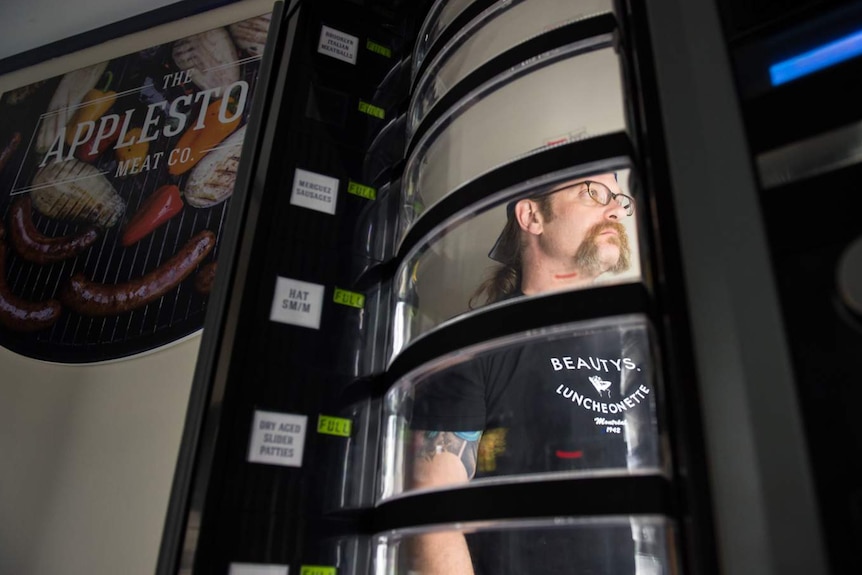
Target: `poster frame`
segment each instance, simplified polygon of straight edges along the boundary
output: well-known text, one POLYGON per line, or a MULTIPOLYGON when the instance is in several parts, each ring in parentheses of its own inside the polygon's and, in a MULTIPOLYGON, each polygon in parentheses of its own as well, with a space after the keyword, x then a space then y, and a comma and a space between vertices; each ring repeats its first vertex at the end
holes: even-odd
POLYGON ((203 14, 217 8, 240 2, 242 0, 181 0, 173 4, 158 8, 112 23, 0 59, 0 78, 4 75, 37 65, 57 57, 76 52, 113 40, 185 18, 203 14))

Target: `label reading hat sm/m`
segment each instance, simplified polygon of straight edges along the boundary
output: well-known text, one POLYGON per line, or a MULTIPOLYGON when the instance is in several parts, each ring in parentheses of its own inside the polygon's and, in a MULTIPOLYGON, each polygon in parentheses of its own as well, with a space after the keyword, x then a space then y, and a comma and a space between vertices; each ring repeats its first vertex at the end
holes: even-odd
POLYGON ((274 296, 269 319, 276 322, 314 329, 319 329, 323 305, 324 289, 323 285, 282 277, 277 277, 274 296))
POLYGON ((318 52, 348 63, 355 65, 356 61, 359 42, 357 37, 334 29, 324 25, 322 25, 318 48, 318 52))

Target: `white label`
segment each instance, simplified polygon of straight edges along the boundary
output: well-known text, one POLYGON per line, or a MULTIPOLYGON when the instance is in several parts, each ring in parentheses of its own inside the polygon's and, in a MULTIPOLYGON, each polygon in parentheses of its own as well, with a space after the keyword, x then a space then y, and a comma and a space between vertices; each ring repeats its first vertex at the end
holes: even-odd
POLYGON ((272 304, 270 317, 271 321, 316 329, 320 329, 320 320, 323 306, 324 286, 316 284, 278 276, 276 283, 275 292, 272 304))
POLYGON ((256 410, 248 453, 248 461, 252 462, 294 467, 302 467, 303 449, 307 426, 307 416, 302 415, 260 411, 256 410))
POLYGON ((285 565, 247 564, 249 563, 231 563, 229 569, 229 575, 288 575, 289 566, 285 565))
POLYGON ((352 64, 356 63, 358 44, 358 37, 325 26, 322 26, 318 49, 318 52, 352 64))
POLYGON ((296 169, 291 196, 291 204, 334 215, 336 210, 336 205, 339 179, 300 169, 296 169))

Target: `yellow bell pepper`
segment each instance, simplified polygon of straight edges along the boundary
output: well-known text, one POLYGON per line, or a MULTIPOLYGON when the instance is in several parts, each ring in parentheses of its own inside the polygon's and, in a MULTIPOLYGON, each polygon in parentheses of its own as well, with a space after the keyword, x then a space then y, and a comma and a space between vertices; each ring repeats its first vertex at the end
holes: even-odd
POLYGON ((67 126, 65 140, 68 145, 72 145, 74 139, 78 124, 88 121, 94 121, 102 117, 111 107, 114 103, 117 96, 115 91, 108 90, 113 78, 112 73, 108 70, 107 77, 104 87, 100 89, 96 88, 90 89, 84 96, 81 101, 80 106, 76 111, 67 126))
POLYGON ((126 133, 124 140, 133 142, 129 145, 120 147, 116 149, 116 156, 119 161, 124 161, 133 160, 137 157, 142 163, 148 154, 149 142, 140 142, 139 139, 142 132, 142 128, 133 128, 126 133))

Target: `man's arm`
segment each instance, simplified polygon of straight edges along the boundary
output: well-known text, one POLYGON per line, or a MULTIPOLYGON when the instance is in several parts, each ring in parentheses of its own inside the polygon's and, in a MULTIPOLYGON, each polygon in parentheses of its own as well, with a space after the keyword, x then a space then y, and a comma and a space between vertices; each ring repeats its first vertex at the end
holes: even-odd
MULTIPOLYGON (((409 470, 408 489, 419 489, 440 487, 468 482, 475 475, 480 432, 413 431, 412 454, 409 470)), ((458 532, 440 532, 414 537, 412 541, 412 569, 422 575, 473 575, 472 564, 464 535, 458 532)))
POLYGON ((414 431, 413 435, 411 476, 408 483, 410 489, 434 488, 469 481, 475 475, 479 440, 482 434, 478 432, 420 431, 414 431))

